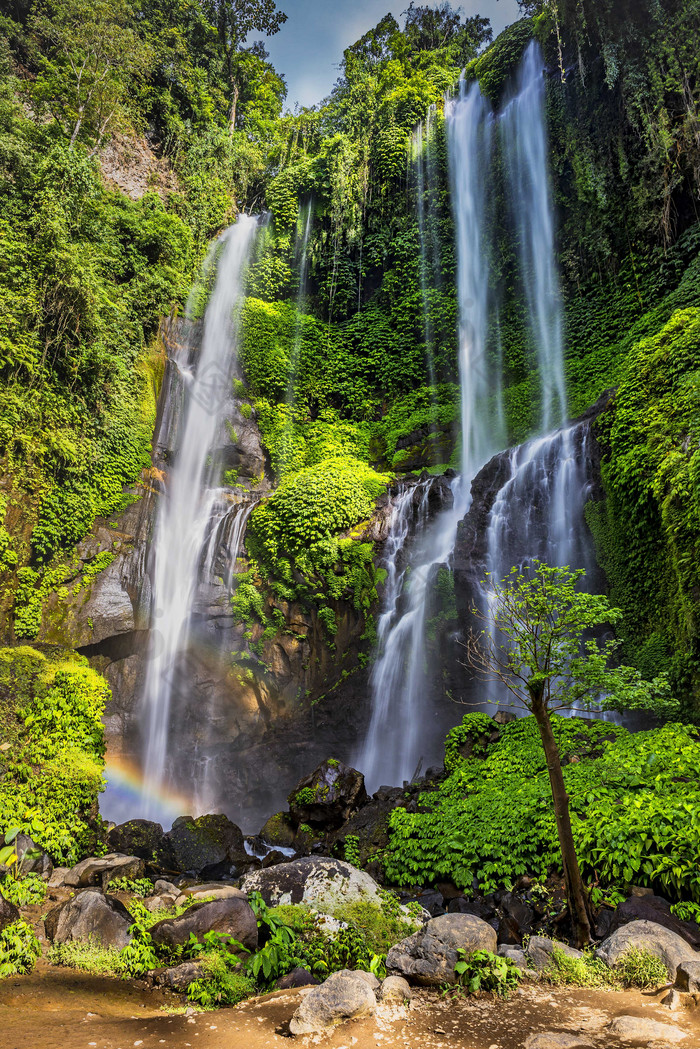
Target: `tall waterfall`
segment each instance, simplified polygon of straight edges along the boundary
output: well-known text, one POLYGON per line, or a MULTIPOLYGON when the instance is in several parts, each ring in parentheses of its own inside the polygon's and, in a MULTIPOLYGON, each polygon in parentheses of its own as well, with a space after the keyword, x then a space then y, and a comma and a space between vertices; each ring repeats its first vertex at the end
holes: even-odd
MULTIPOLYGON (((145 733, 143 760, 144 776, 143 815, 154 814, 154 797, 166 782, 172 700, 177 684, 178 662, 186 651, 192 610, 203 561, 213 560, 212 533, 220 527, 231 528, 235 521, 222 524, 231 514, 220 489, 213 487, 215 463, 210 461, 220 427, 223 407, 230 394, 238 334, 237 308, 242 300, 244 271, 254 242, 258 222, 242 214, 212 247, 204 271, 216 268, 215 282, 205 313, 201 347, 194 376, 183 361, 179 368, 187 380, 186 401, 177 430, 174 461, 158 517, 153 544, 152 600, 153 624, 143 701, 145 733)), ((240 533, 235 526, 229 542, 240 541, 240 533)), ((235 518, 241 526, 244 522, 236 511, 235 518)), ((239 547, 232 554, 234 564, 239 547)))
POLYGON ((307 288, 308 260, 308 249, 313 219, 313 201, 310 200, 304 210, 300 211, 296 250, 298 261, 299 282, 297 296, 297 317, 292 354, 289 369, 286 397, 286 406, 288 410, 292 408, 294 403, 294 388, 297 377, 303 332, 301 318, 305 303, 307 288))
POLYGON ((427 708, 431 675, 426 663, 426 620, 431 588, 438 565, 449 563, 454 548, 458 524, 468 507, 471 478, 503 441, 500 429, 500 375, 495 374, 488 350, 490 302, 489 281, 489 248, 486 231, 492 123, 491 113, 476 84, 468 88, 462 81, 458 98, 446 100, 446 112, 452 192, 457 242, 459 321, 458 342, 461 401, 461 473, 452 484, 454 504, 424 528, 425 512, 417 530, 420 537, 411 553, 410 571, 397 568, 397 559, 407 556, 404 548, 409 532, 403 515, 408 504, 398 502, 387 547, 386 567, 389 575, 379 633, 379 652, 371 674, 372 712, 368 733, 357 760, 371 789, 410 778, 425 751, 429 712, 427 708))
POLYGON ((545 116, 545 86, 542 55, 538 44, 532 40, 527 48, 519 71, 516 95, 506 107, 500 119, 501 139, 506 161, 508 195, 517 231, 519 254, 531 336, 537 353, 541 400, 541 432, 546 432, 563 423, 566 417, 566 395, 565 391, 563 317, 558 268, 556 262, 552 197, 550 183, 547 134, 545 116))

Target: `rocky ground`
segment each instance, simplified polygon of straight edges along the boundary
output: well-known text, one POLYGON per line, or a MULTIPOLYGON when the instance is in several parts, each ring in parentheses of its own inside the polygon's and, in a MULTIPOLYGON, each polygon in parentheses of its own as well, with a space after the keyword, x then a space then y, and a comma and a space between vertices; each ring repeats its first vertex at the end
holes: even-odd
POLYGON ((598 989, 552 988, 524 985, 507 1002, 492 998, 445 997, 438 991, 417 991, 409 1008, 399 1005, 380 1006, 375 1016, 349 1022, 327 1034, 290 1039, 289 1023, 306 991, 282 991, 251 1000, 233 1009, 186 1015, 178 997, 131 981, 96 977, 42 964, 30 976, 12 979, 0 985, 0 1049, 161 1049, 265 1049, 299 1044, 334 1049, 564 1049, 625 1049, 632 1047, 698 1049, 700 1045, 700 1013, 681 1008, 673 1011, 660 1004, 660 996, 648 997, 637 991, 618 992, 598 989))

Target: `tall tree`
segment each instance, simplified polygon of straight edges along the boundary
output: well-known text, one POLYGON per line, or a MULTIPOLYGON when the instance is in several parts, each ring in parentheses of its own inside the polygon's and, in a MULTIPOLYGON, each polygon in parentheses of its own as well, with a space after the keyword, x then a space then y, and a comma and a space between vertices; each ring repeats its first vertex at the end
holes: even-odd
POLYGON ((602 710, 645 709, 664 714, 674 713, 679 705, 669 697, 668 683, 662 676, 651 682, 643 681, 638 670, 624 666, 613 667, 610 662, 620 643, 615 639, 600 644, 590 634, 621 619, 622 611, 610 607, 607 597, 579 592, 576 584, 585 573, 534 562, 530 571, 513 570, 502 582, 490 580, 484 584, 491 594, 486 613, 474 608, 474 615, 486 628, 480 632, 473 631, 467 641, 467 661, 472 668, 485 675, 497 677, 509 691, 536 719, 546 759, 563 866, 567 899, 576 941, 580 946, 590 942, 590 922, 588 904, 573 837, 567 793, 559 753, 550 718, 553 712, 597 703, 602 710))

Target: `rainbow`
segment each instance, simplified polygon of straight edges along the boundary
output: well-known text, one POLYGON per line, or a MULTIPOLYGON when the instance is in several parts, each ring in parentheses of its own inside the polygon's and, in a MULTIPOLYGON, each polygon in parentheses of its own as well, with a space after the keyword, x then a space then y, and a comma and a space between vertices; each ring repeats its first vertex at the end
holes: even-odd
POLYGON ((100 809, 102 817, 111 822, 120 823, 137 817, 143 806, 144 793, 147 793, 151 800, 150 812, 155 812, 153 818, 162 824, 166 831, 179 815, 195 815, 193 798, 165 788, 147 790, 142 770, 135 762, 123 756, 107 755, 104 777, 106 784, 105 791, 100 800, 100 809))

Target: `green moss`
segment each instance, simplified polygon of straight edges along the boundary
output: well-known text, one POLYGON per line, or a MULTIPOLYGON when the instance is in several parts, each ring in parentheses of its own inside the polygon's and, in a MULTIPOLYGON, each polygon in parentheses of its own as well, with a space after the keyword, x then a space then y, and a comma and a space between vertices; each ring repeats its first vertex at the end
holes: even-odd
POLYGON ((104 740, 101 718, 110 693, 106 682, 88 666, 87 661, 73 653, 57 652, 49 657, 28 647, 0 650, 0 714, 5 742, 10 744, 0 760, 0 827, 18 826, 59 862, 74 863, 96 845, 96 826, 90 817, 99 793, 103 788, 104 740))

